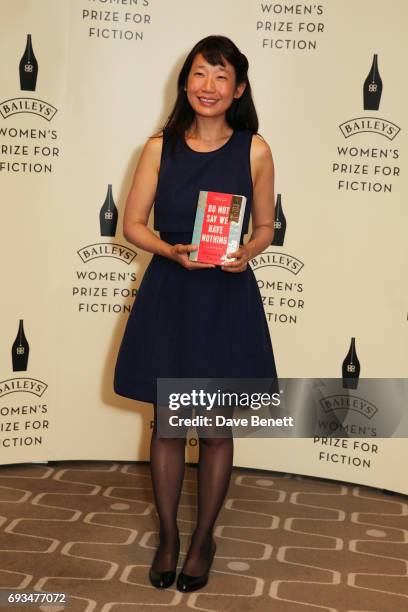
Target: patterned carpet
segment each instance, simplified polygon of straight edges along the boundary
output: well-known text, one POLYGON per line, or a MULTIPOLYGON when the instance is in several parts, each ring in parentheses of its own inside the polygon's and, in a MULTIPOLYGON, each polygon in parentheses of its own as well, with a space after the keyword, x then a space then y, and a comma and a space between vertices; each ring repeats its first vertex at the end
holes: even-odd
MULTIPOLYGON (((245 469, 234 469, 229 494, 218 520, 216 531, 217 551, 208 585, 202 590, 188 594, 179 593, 174 587, 160 592, 149 584, 147 574, 157 542, 157 520, 152 498, 149 465, 145 463, 72 461, 47 464, 20 464, 0 467, 0 589, 69 593, 70 598, 67 606, 31 604, 6 607, 10 611, 42 610, 47 611, 102 612, 163 611, 164 606, 175 610, 289 612, 408 612, 408 505, 405 495, 387 493, 367 487, 309 477, 245 469)), ((196 467, 188 464, 179 511, 179 526, 182 537, 181 567, 195 521, 196 501, 196 467)))

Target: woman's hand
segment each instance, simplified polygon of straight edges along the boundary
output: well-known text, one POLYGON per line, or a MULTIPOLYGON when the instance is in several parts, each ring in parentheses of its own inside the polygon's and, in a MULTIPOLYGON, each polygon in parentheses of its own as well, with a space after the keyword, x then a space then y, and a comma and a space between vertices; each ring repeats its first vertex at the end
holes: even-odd
POLYGON ((179 263, 185 268, 189 270, 204 268, 213 268, 216 266, 214 264, 210 264, 191 261, 188 256, 188 253, 192 251, 197 250, 198 247, 196 245, 188 244, 176 244, 171 246, 169 253, 169 257, 175 261, 179 263))
POLYGON ((227 261, 221 266, 223 270, 230 272, 241 272, 246 270, 248 262, 251 258, 249 248, 245 245, 241 245, 237 250, 227 254, 229 258, 232 257, 236 257, 235 261, 229 262, 227 261))

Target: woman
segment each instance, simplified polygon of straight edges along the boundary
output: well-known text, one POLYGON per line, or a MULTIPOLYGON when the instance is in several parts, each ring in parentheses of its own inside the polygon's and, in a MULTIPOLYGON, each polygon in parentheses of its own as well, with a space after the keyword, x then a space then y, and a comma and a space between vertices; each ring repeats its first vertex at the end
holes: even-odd
MULTIPOLYGON (((160 523, 160 542, 149 573, 151 583, 158 588, 169 587, 174 581, 180 546, 177 513, 185 466, 185 438, 162 438, 157 435, 158 407, 156 401, 156 378, 198 378, 202 377, 277 378, 269 332, 257 283, 248 262, 272 243, 274 229, 274 167, 269 145, 257 134, 258 122, 247 74, 248 61, 231 40, 222 36, 209 36, 198 42, 187 56, 178 78, 178 95, 173 109, 161 133, 148 139, 138 163, 126 205, 123 228, 126 239, 138 247, 154 254, 144 276, 130 314, 117 359, 114 388, 117 394, 154 404, 154 426, 151 441, 151 472, 155 501, 160 523), (219 266, 189 261, 189 253, 196 248, 191 243, 199 190, 244 195, 247 199, 242 234, 248 233, 249 216, 252 211, 253 231, 249 241, 229 255, 235 260, 219 266), (155 229, 160 232, 160 239, 146 226, 154 201, 155 229)), ((177 585, 180 591, 193 591, 206 585, 216 547, 213 537, 213 528, 228 489, 233 461, 233 437, 211 437, 199 435, 198 496, 197 522, 177 585)))

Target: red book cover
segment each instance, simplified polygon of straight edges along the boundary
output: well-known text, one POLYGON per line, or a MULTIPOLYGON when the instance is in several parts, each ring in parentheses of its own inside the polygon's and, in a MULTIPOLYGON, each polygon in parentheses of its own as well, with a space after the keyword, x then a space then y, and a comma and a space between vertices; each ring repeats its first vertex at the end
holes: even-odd
POLYGON ((232 261, 236 258, 228 258, 227 253, 237 250, 239 246, 246 203, 246 197, 241 195, 206 191, 200 191, 198 201, 192 240, 192 244, 197 245, 198 249, 188 254, 191 261, 221 265, 226 261, 232 261))

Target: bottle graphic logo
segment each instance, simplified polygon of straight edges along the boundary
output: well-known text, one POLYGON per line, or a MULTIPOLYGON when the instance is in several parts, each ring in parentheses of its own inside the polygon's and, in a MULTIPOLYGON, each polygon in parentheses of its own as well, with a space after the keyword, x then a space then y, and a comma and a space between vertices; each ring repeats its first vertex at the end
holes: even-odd
POLYGON ((27 34, 27 41, 25 50, 19 64, 20 86, 21 90, 35 91, 38 73, 38 63, 33 50, 32 45, 31 34, 27 34))
POLYGON ((286 218, 283 211, 281 198, 281 194, 277 194, 277 197, 275 209, 274 234, 274 237, 271 245, 276 246, 283 246, 284 242, 285 235, 287 223, 286 218))
MULTIPOLYGON (((30 96, 20 95, 16 97, 7 97, 7 99, 0 101, 0 117, 7 119, 19 114, 25 114, 36 115, 49 122, 52 120, 57 112, 57 108, 47 101, 30 96)), ((27 34, 26 47, 19 63, 19 71, 20 89, 24 91, 34 92, 36 89, 38 73, 38 63, 33 50, 31 34, 27 34)))
MULTIPOLYGON (((91 244, 88 244, 76 251, 84 264, 94 259, 101 257, 112 257, 121 261, 129 265, 137 255, 136 251, 121 244, 118 244, 112 241, 103 241, 91 244)), ((118 210, 115 204, 112 193, 112 185, 108 184, 106 195, 105 199, 99 211, 100 231, 100 236, 115 237, 116 233, 118 218, 118 210)))
POLYGON ((118 211, 114 202, 112 194, 112 186, 113 185, 109 184, 105 200, 100 210, 100 228, 101 236, 109 236, 114 237, 116 233, 116 230, 118 218, 118 211))
MULTIPOLYGON (((397 137, 401 130, 399 126, 392 121, 383 117, 380 118, 373 113, 363 115, 365 116, 355 117, 344 121, 338 126, 343 136, 347 139, 356 135, 370 133, 380 136, 392 141, 397 137)), ((383 83, 379 72, 378 61, 378 55, 374 53, 371 67, 363 85, 363 107, 365 111, 379 111, 383 87, 383 83)))
POLYGON ((374 53, 371 69, 364 83, 363 90, 364 110, 378 110, 379 108, 383 85, 381 77, 378 68, 378 55, 374 53))
POLYGON ((26 338, 24 332, 23 321, 21 318, 19 321, 19 326, 16 338, 12 346, 12 359, 13 371, 26 371, 28 362, 29 350, 29 345, 26 338))
POLYGON ((360 372, 360 363, 356 351, 355 342, 355 338, 352 336, 349 350, 343 362, 342 366, 343 388, 348 389, 357 389, 358 385, 358 381, 360 372))

